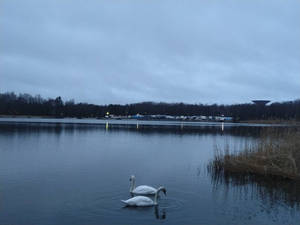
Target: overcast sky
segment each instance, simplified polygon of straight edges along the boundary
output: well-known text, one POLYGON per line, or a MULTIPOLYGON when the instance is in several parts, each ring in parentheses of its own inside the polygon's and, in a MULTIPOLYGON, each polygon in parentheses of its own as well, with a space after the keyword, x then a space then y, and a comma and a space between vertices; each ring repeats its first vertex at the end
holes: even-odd
POLYGON ((275 101, 300 99, 300 0, 208 0, 204 1, 198 0, 181 1, 171 0, 109 0, 105 1, 95 0, 42 0, 0 0, 0 92, 12 91, 19 93, 41 94, 44 98, 60 96, 65 100, 73 98, 77 102, 82 101, 99 104, 118 103, 130 103, 144 101, 182 102, 195 103, 239 103, 248 102, 253 99, 269 99, 275 101))

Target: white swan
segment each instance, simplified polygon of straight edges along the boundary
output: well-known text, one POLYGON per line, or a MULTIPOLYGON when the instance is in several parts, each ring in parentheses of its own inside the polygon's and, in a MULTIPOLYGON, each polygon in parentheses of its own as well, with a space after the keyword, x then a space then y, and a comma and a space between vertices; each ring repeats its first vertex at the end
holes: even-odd
POLYGON ((135 187, 135 177, 136 176, 132 175, 129 180, 131 183, 130 188, 130 192, 131 194, 144 195, 154 195, 157 191, 157 189, 150 186, 145 185, 141 185, 137 187, 135 187))
POLYGON ((140 207, 153 206, 158 205, 157 201, 158 197, 160 191, 163 191, 166 196, 166 189, 163 187, 159 187, 156 192, 155 194, 154 201, 150 198, 145 196, 136 196, 127 200, 120 200, 127 206, 133 206, 140 207))

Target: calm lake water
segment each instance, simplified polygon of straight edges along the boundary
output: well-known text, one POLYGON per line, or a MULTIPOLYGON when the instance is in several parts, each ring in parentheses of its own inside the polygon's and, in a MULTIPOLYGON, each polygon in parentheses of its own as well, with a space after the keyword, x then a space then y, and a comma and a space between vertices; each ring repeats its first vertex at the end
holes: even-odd
POLYGON ((1 118, 0 123, 0 224, 5 225, 84 224, 247 224, 300 224, 300 185, 290 182, 278 183, 269 181, 218 176, 207 171, 207 164, 213 158, 215 144, 223 145, 228 143, 238 149, 246 142, 255 141, 261 126, 213 123, 149 122, 133 121, 93 121, 79 120, 5 119, 1 118), (158 207, 138 208, 124 208, 120 200, 129 198, 129 176, 135 174, 137 184, 147 184, 157 187, 163 184, 167 190, 167 196, 161 195, 158 207))

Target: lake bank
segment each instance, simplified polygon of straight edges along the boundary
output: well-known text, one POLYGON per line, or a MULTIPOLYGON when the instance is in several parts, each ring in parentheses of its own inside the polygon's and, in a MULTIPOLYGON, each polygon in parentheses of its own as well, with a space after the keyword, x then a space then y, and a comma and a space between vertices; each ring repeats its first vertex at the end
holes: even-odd
POLYGON ((259 123, 260 124, 269 124, 271 125, 276 124, 291 125, 295 125, 300 126, 300 121, 292 120, 279 120, 272 119, 268 120, 243 120, 238 122, 244 123, 255 124, 259 123))
POLYGON ((215 155, 213 160, 209 165, 211 169, 227 173, 235 173, 243 175, 253 174, 254 175, 273 176, 285 178, 293 180, 300 180, 300 138, 299 140, 300 133, 299 129, 293 130, 287 130, 284 132, 279 132, 273 128, 271 129, 265 129, 261 134, 257 143, 245 144, 244 148, 238 151, 234 151, 227 145, 222 149, 216 146, 215 147, 215 155))

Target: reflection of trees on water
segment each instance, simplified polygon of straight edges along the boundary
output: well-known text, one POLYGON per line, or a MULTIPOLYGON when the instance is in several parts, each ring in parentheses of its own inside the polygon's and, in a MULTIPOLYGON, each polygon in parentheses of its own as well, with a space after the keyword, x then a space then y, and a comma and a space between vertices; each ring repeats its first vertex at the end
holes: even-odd
POLYGON ((213 193, 217 194, 218 192, 222 192, 225 197, 229 192, 234 194, 237 199, 245 198, 257 199, 259 200, 270 209, 276 209, 276 206, 283 206, 288 207, 297 211, 300 211, 300 181, 294 181, 278 178, 253 175, 247 175, 232 173, 225 173, 222 171, 218 171, 210 169, 209 168, 209 172, 213 186, 213 193))
POLYGON ((113 124, 109 123, 99 124, 89 124, 55 123, 4 123, 2 122, 0 127, 1 131, 7 132, 32 133, 43 132, 50 133, 54 133, 58 135, 62 133, 87 132, 99 131, 114 132, 132 132, 138 134, 144 135, 159 134, 166 135, 170 134, 175 135, 199 135, 197 136, 206 135, 230 135, 240 137, 257 137, 261 131, 262 127, 241 126, 227 126, 221 123, 220 124, 200 126, 186 125, 152 125, 138 124, 138 126, 135 124, 113 124))

